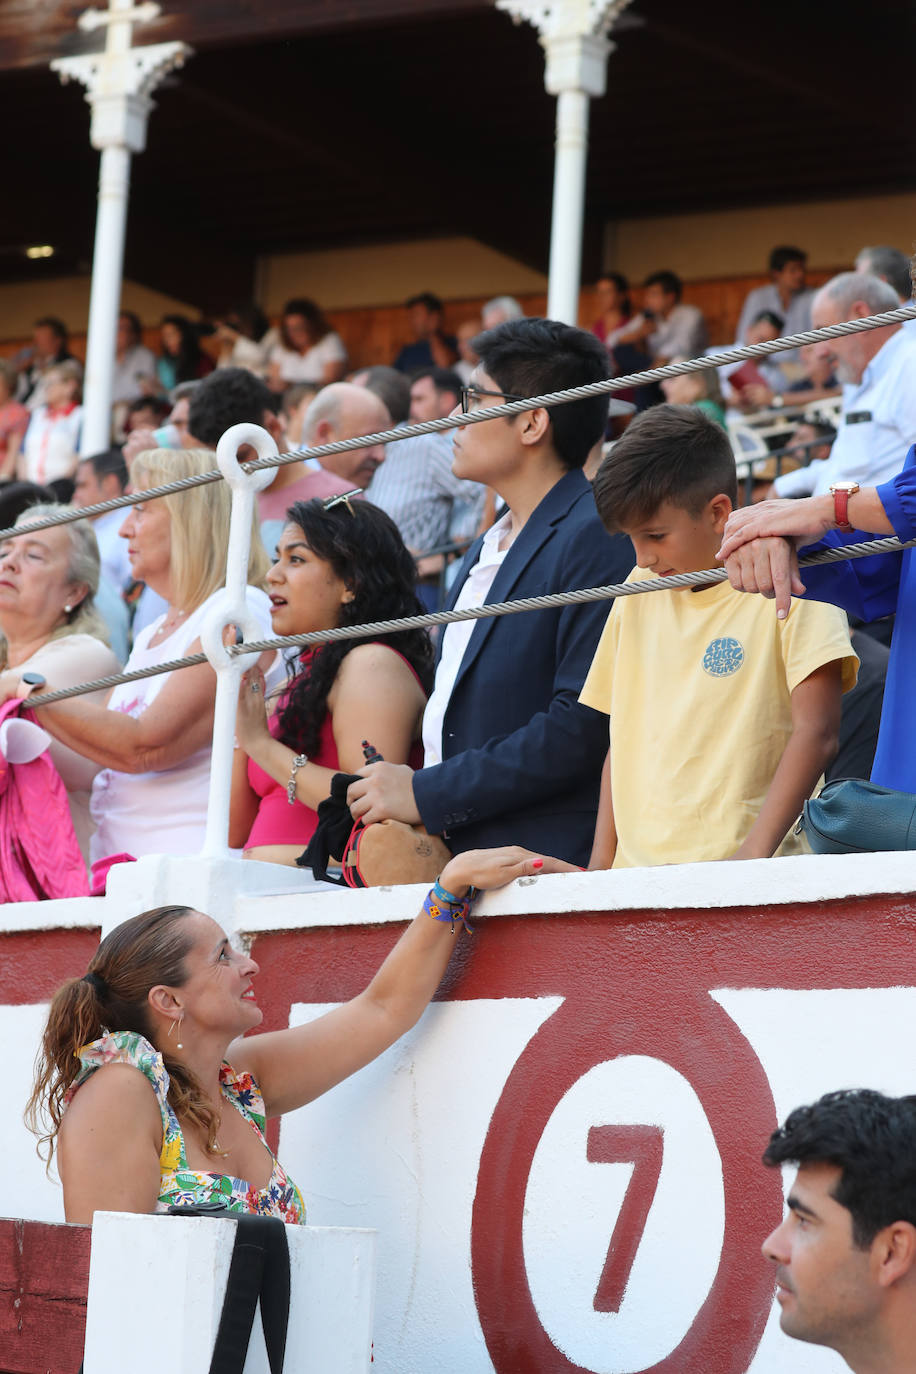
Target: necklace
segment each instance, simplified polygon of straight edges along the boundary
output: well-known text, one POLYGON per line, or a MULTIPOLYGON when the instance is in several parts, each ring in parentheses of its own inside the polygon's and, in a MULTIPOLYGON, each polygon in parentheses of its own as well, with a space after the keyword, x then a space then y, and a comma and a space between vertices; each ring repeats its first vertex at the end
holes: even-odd
POLYGON ((163 635, 176 628, 179 622, 187 616, 187 612, 183 610, 174 611, 170 610, 156 634, 163 635))

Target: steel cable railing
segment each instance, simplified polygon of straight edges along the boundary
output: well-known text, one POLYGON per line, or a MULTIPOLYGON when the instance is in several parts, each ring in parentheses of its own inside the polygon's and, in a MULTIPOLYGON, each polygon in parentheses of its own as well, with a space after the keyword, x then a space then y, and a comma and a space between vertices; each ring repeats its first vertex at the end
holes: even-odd
MULTIPOLYGON (((421 435, 443 432, 543 407, 560 405, 615 392, 677 376, 793 349, 813 343, 899 323, 916 318, 916 304, 875 315, 752 345, 744 345, 720 352, 627 375, 440 419, 395 428, 360 437, 288 452, 242 464, 243 472, 253 472, 395 442, 421 435)), ((221 471, 214 471, 181 479, 86 507, 69 509, 35 522, 30 527, 33 531, 87 518, 223 479, 221 471)), ((0 529, 0 541, 20 535, 22 527, 0 529)))
MULTIPOLYGON (((296 635, 249 641, 227 647, 226 652, 233 657, 289 648, 306 648, 320 644, 491 618, 543 609, 553 609, 663 590, 709 585, 727 580, 725 567, 707 570, 569 591, 457 610, 435 612, 296 635)), ((199 653, 128 673, 112 675, 72 687, 29 697, 28 704, 35 707, 206 662, 207 655, 199 653)), ((800 568, 856 559, 876 554, 898 552, 916 546, 916 540, 904 541, 889 537, 821 550, 799 559, 800 568)))

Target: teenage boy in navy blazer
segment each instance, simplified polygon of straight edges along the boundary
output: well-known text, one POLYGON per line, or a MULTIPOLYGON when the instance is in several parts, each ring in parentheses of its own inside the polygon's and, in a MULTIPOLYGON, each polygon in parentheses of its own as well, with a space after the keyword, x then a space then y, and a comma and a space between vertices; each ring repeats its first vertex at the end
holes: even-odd
MULTIPOLYGON (((607 614, 606 601, 450 625, 443 634, 435 685, 423 721, 424 769, 382 762, 367 766, 347 794, 352 816, 371 822, 388 818, 422 824, 456 851, 515 843, 581 865, 587 864, 593 837, 601 771, 607 749, 607 718, 579 704, 578 697, 607 614)), ((603 437, 608 413, 607 395, 467 426, 454 432, 454 474, 492 486, 509 509, 467 552, 445 608, 472 606, 623 581, 634 563, 627 538, 608 535, 599 521, 590 486, 582 470, 590 450, 603 437)), ((592 334, 551 320, 519 319, 481 334, 472 344, 480 359, 461 402, 471 410, 602 380, 608 374, 606 349, 592 334)))

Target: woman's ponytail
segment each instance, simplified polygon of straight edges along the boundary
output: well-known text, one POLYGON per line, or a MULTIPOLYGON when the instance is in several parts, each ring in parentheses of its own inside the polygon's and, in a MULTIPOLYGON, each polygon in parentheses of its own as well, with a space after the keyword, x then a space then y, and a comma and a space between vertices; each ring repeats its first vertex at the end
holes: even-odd
POLYGON ((47 1159, 49 1163, 63 1112, 67 1093, 80 1070, 79 1053, 82 1046, 100 1038, 105 1029, 103 995, 107 990, 104 980, 90 972, 86 976, 68 981, 54 995, 36 1063, 35 1083, 25 1111, 26 1124, 38 1137, 38 1152, 44 1158, 43 1146, 48 1145, 47 1159))

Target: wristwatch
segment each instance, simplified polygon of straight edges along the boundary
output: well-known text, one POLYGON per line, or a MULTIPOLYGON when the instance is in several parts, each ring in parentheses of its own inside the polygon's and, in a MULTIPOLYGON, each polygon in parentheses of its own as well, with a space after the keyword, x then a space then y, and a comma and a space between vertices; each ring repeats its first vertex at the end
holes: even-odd
POLYGON ((834 500, 834 511, 835 527, 846 533, 854 528, 848 520, 848 506, 849 498, 860 490, 859 484, 855 482, 841 482, 830 485, 829 490, 834 500))

